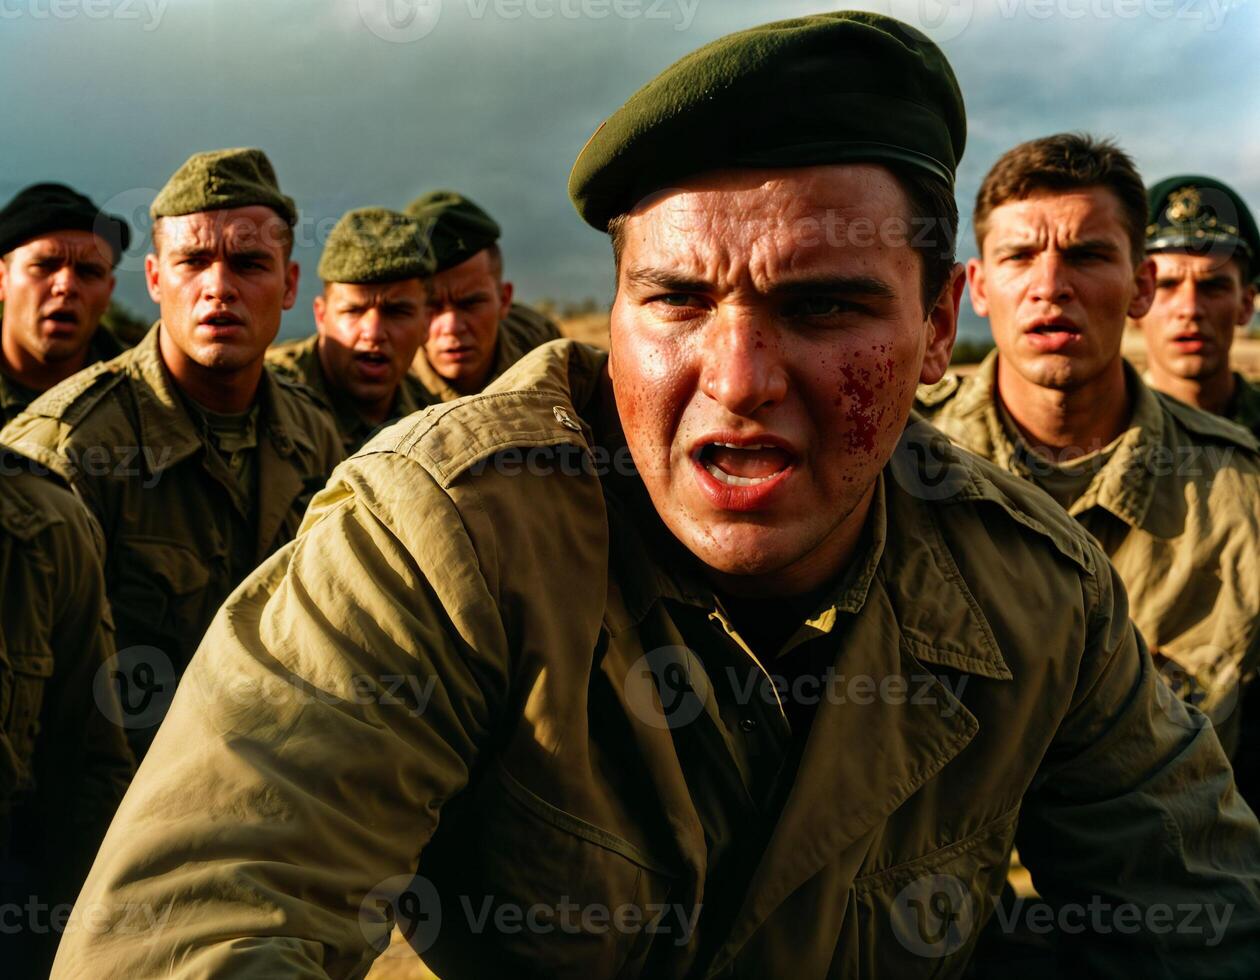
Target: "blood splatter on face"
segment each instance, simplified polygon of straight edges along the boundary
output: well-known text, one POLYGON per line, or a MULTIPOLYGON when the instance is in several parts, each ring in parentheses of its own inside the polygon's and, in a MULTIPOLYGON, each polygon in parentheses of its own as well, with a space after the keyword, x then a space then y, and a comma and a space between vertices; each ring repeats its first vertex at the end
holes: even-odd
POLYGON ((705 175, 629 215, 612 318, 612 381, 622 425, 646 488, 660 516, 676 537, 717 575, 783 594, 813 588, 838 571, 862 528, 873 487, 905 424, 917 382, 937 380, 949 356, 960 288, 951 288, 937 310, 922 310, 920 261, 902 236, 802 236, 802 226, 904 227, 907 202, 893 174, 878 166, 852 165, 757 171, 731 171, 705 175))

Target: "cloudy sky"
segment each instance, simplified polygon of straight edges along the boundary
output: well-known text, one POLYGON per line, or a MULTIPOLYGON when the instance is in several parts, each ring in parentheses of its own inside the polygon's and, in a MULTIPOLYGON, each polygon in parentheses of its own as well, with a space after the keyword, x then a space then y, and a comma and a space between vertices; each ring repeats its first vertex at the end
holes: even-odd
MULTIPOLYGON (((855 4, 789 0, 0 0, 0 200, 42 179, 69 182, 148 232, 147 205, 172 171, 193 151, 230 146, 263 146, 303 213, 297 256, 304 269, 302 297, 281 328, 284 336, 308 332, 321 238, 345 209, 372 204, 400 207, 421 191, 446 186, 462 189, 502 222, 509 274, 525 300, 611 298, 608 243, 577 220, 564 192, 569 166, 589 135, 632 91, 677 57, 722 34, 768 20, 855 4)), ((967 102, 970 135, 957 186, 965 217, 983 172, 1005 148, 1024 139, 1069 128, 1117 137, 1151 181, 1178 171, 1204 172, 1223 177, 1260 209, 1260 0, 868 0, 862 5, 919 25, 940 43, 956 68, 967 102)), ((118 297, 138 314, 154 315, 141 278, 143 247, 135 247, 121 268, 118 297)))

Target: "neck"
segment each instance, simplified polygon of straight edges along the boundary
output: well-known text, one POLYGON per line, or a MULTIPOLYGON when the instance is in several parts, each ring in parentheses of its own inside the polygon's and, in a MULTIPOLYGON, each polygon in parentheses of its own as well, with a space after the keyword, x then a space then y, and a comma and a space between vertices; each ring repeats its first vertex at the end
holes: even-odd
POLYGON ((0 367, 7 376, 24 387, 41 393, 50 389, 62 381, 86 367, 89 353, 87 345, 72 357, 50 363, 37 360, 12 340, 10 332, 3 332, 0 336, 0 367))
POLYGON ((221 414, 237 414, 249 410, 257 395, 264 367, 261 358, 241 368, 231 371, 207 368, 189 358, 173 344, 166 330, 159 332, 159 343, 161 356, 174 381, 187 396, 207 410, 221 414))
POLYGON ((1152 363, 1149 369, 1153 387, 1181 401, 1213 414, 1224 415, 1235 394, 1236 382, 1233 373, 1226 368, 1209 377, 1189 379, 1170 374, 1152 363))
POLYGON ((996 393, 1030 448, 1063 462, 1098 450, 1110 443, 1125 430, 1131 416, 1130 393, 1127 389, 1123 360, 1118 355, 1112 363, 1093 380, 1078 388, 1065 390, 1039 386, 1022 377, 999 357, 997 366, 996 393))

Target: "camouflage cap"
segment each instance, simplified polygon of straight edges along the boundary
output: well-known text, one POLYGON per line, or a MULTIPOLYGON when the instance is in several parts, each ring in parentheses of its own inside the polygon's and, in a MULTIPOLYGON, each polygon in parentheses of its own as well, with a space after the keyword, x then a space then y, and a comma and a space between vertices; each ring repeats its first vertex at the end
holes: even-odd
POLYGON ((1178 175, 1160 181, 1148 190, 1148 224, 1146 230, 1146 247, 1148 252, 1185 251, 1203 254, 1213 252, 1240 258, 1244 269, 1244 279, 1250 280, 1260 274, 1260 233, 1248 206, 1233 189, 1219 180, 1199 175, 1178 175))
POLYGON ((439 190, 425 194, 409 203, 405 210, 407 215, 419 223, 431 242, 437 273, 466 261, 478 252, 494 244, 501 235, 501 227, 486 211, 465 196, 450 190, 439 190))
POLYGON ((773 168, 856 162, 884 162, 914 167, 952 186, 966 138, 965 110, 958 82, 942 51, 919 31, 892 18, 874 13, 842 11, 775 22, 723 37, 680 59, 638 91, 596 131, 578 156, 569 179, 569 196, 583 219, 599 231, 646 196, 692 175, 727 168, 773 168))
POLYGON ((293 200, 280 191, 274 168, 263 150, 249 148, 210 151, 194 154, 171 177, 150 206, 150 216, 155 219, 209 211, 256 206, 272 207, 291 227, 297 222, 297 210, 293 200))
POLYGON ((326 282, 371 284, 429 276, 434 272, 434 263, 427 239, 418 223, 403 214, 379 207, 368 207, 347 212, 335 225, 328 237, 318 267, 318 275, 326 282))
POLYGON ((0 255, 4 255, 21 245, 37 237, 59 231, 89 231, 99 236, 111 247, 115 265, 130 243, 130 228, 122 217, 103 212, 86 196, 65 185, 57 183, 40 183, 23 188, 0 212, 0 255))

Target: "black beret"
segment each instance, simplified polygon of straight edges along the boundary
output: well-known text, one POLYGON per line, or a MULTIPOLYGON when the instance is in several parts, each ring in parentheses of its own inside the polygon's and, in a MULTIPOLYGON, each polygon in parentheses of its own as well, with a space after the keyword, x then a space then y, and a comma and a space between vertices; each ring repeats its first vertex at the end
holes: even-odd
POLYGON ((437 190, 421 196, 406 206, 405 213, 427 231, 436 263, 436 272, 441 272, 465 261, 480 251, 494 244, 501 235, 500 226, 486 211, 465 196, 451 190, 437 190))
POLYGON ((577 158, 569 180, 569 194, 583 220, 600 230, 647 195, 695 174, 726 168, 769 168, 857 162, 884 162, 912 166, 951 185, 965 145, 966 127, 963 97, 950 65, 938 47, 917 30, 890 17, 873 13, 842 11, 775 22, 723 37, 682 58, 638 91, 596 131, 577 158))
POLYGON ((130 244, 130 228, 122 217, 102 212, 89 198, 61 183, 39 183, 23 189, 0 211, 0 256, 34 238, 53 232, 78 230, 94 232, 112 248, 115 265, 130 244))
POLYGON ((1253 216, 1240 196, 1223 182, 1202 175, 1178 175, 1160 181, 1148 190, 1148 224, 1146 230, 1147 252, 1186 251, 1204 254, 1215 252, 1241 258, 1247 280, 1260 274, 1260 234, 1253 216))

